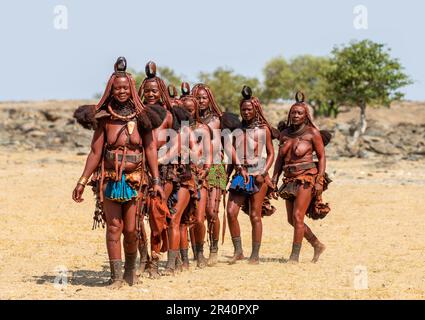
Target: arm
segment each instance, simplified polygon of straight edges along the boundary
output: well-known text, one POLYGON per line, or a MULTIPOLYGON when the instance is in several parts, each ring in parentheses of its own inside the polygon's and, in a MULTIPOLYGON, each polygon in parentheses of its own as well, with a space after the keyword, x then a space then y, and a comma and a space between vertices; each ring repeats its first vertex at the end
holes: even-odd
POLYGON ((318 158, 318 175, 316 179, 315 189, 317 195, 320 195, 323 190, 323 183, 326 167, 325 146, 324 148, 323 140, 318 130, 314 129, 313 132, 313 140, 312 138, 313 147, 315 151, 318 158))
POLYGON ((283 170, 284 162, 284 156, 282 155, 281 148, 283 148, 282 142, 282 138, 281 137, 278 152, 278 154, 274 167, 272 179, 272 183, 275 185, 276 185, 283 170))
POLYGON ((95 131, 92 140, 91 145, 91 149, 86 161, 85 167, 81 177, 73 191, 72 196, 73 200, 79 203, 83 201, 82 195, 84 191, 84 188, 90 177, 98 166, 101 160, 105 138, 104 133, 104 123, 103 121, 95 131))
POLYGON ((213 154, 212 141, 211 135, 210 133, 210 129, 205 124, 204 129, 204 133, 203 137, 206 139, 203 139, 203 154, 207 156, 205 160, 206 161, 204 165, 205 176, 206 176, 206 172, 210 169, 213 159, 212 152, 213 154))
POLYGON ((274 151, 271 134, 270 130, 267 127, 266 132, 266 149, 267 155, 266 164, 264 172, 265 176, 266 175, 270 169, 274 161, 274 151))
POLYGON ((157 146, 154 139, 152 131, 148 131, 143 133, 142 138, 144 150, 145 150, 146 158, 153 180, 153 192, 159 194, 162 200, 165 200, 165 196, 162 188, 160 184, 159 176, 158 163, 157 146))

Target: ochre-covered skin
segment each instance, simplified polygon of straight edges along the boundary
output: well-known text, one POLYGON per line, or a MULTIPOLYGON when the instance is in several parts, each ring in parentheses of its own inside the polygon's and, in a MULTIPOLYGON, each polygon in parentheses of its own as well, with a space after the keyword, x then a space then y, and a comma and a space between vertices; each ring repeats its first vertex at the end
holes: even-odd
MULTIPOLYGON (((208 230, 210 245, 210 255, 208 263, 209 266, 214 266, 217 262, 217 256, 220 227, 219 211, 220 201, 227 184, 226 173, 224 164, 212 164, 210 172, 207 178, 209 185, 207 193, 206 215, 208 224, 208 230)), ((202 84, 197 84, 192 90, 193 96, 197 99, 199 106, 199 115, 203 123, 207 125, 213 133, 214 130, 221 129, 221 123, 220 119, 221 115, 221 111, 217 104, 210 88, 202 84)), ((216 135, 212 140, 212 144, 213 146, 221 144, 221 135, 216 135)))
MULTIPOLYGON (((259 191, 251 195, 246 195, 231 191, 230 192, 227 208, 227 213, 232 240, 240 239, 241 235, 238 219, 238 215, 241 208, 248 199, 250 211, 249 213, 252 229, 252 244, 253 250, 248 263, 255 264, 259 264, 259 249, 262 237, 262 206, 269 187, 271 184, 270 179, 267 173, 271 166, 274 160, 274 152, 272 140, 271 128, 262 113, 261 106, 257 98, 253 97, 241 100, 240 109, 240 113, 243 119, 244 139, 240 140, 240 144, 251 144, 253 152, 245 152, 245 159, 239 159, 235 150, 233 153, 232 163, 236 165, 242 164, 239 171, 246 183, 249 181, 249 173, 246 165, 252 164, 256 163, 261 155, 258 154, 259 139, 260 132, 265 133, 265 146, 267 156, 265 160, 265 164, 261 171, 256 173, 250 173, 254 178, 259 191)), ((235 245, 235 254, 229 263, 234 263, 243 257, 242 252, 235 245)))
MULTIPOLYGON (((143 100, 147 108, 158 106, 162 107, 167 111, 164 119, 159 127, 153 130, 153 138, 158 150, 166 144, 164 137, 160 138, 160 133, 167 129, 171 129, 173 124, 173 117, 171 113, 168 109, 167 94, 164 90, 164 85, 161 79, 157 77, 147 78, 143 81, 139 91, 142 95, 143 100)), ((168 237, 164 237, 163 230, 152 230, 157 232, 151 232, 151 253, 152 259, 148 267, 148 271, 151 278, 157 278, 160 276, 158 268, 159 255, 161 251, 173 249, 175 245, 173 240, 175 215, 172 215, 168 228, 168 237), (164 241, 168 242, 164 246, 164 241)), ((173 182, 165 178, 161 174, 161 181, 164 188, 165 196, 165 204, 173 190, 173 182)), ((181 203, 176 205, 177 209, 186 203, 187 194, 189 193, 186 187, 181 187, 179 200, 181 203)), ((155 216, 156 210, 148 212, 151 228, 160 224, 154 223, 164 218, 155 216)), ((141 244, 139 247, 140 255, 145 254, 144 251, 146 244, 141 244)), ((164 171, 163 165, 159 162, 159 167, 160 173, 164 171)), ((178 144, 178 137, 176 137, 174 144, 178 144)), ((142 264, 141 271, 145 268, 142 264)), ((166 159, 161 160, 166 162, 166 159)))
MULTIPOLYGON (((205 267, 208 263, 203 255, 203 247, 205 239, 206 228, 205 227, 205 212, 207 203, 208 189, 208 183, 206 179, 212 160, 212 148, 210 130, 208 126, 201 122, 199 115, 199 104, 195 97, 191 95, 186 95, 180 99, 183 105, 183 106, 191 115, 194 121, 190 128, 190 135, 189 139, 190 143, 190 147, 195 158, 207 157, 204 163, 191 163, 191 169, 197 185, 199 197, 193 213, 193 224, 191 228, 193 232, 193 243, 196 247, 197 266, 201 268, 205 267), (195 131, 203 137, 202 143, 197 143, 197 139, 195 135, 195 131)), ((181 238, 187 242, 185 235, 181 238)), ((183 227, 181 232, 187 232, 183 227)), ((186 244, 185 242, 182 248, 183 249, 186 244)))
POLYGON ((304 222, 305 215, 312 201, 316 199, 321 200, 321 196, 325 183, 325 170, 326 166, 325 149, 322 137, 319 130, 313 123, 309 114, 307 106, 302 102, 298 102, 291 107, 288 117, 287 128, 281 132, 278 156, 275 164, 273 178, 273 183, 276 184, 282 172, 284 172, 284 183, 280 191, 284 196, 286 202, 287 216, 288 222, 294 227, 293 248, 290 259, 293 262, 298 262, 301 244, 304 237, 311 243, 315 251, 313 261, 316 262, 325 248, 304 222), (316 164, 309 168, 313 161, 313 154, 315 151, 318 161, 316 164))
MULTIPOLYGON (((140 178, 140 183, 134 184, 137 188, 137 197, 125 202, 119 202, 108 199, 104 196, 107 181, 113 177, 125 173, 129 177, 136 177, 135 173, 143 173, 143 162, 134 163, 130 161, 117 160, 104 156, 108 150, 126 159, 126 155, 137 155, 144 152, 146 157, 149 170, 153 177, 159 177, 157 162, 157 151, 151 130, 140 131, 137 115, 144 111, 139 107, 144 107, 135 94, 134 81, 129 74, 121 73, 114 73, 107 85, 110 91, 106 90, 98 109, 106 108, 110 115, 102 118, 93 136, 91 147, 82 176, 88 178, 95 173, 94 178, 96 180, 107 227, 106 236, 108 255, 113 266, 111 287, 119 287, 122 281, 117 277, 119 266, 118 261, 122 260, 121 247, 121 234, 124 234, 124 249, 126 260, 124 278, 130 285, 135 282, 134 264, 137 253, 136 215, 141 201, 141 188, 144 180, 140 178), (127 122, 134 122, 130 130, 127 122), (111 174, 112 170, 116 175, 111 174)), ((72 195, 73 200, 77 202, 83 202, 82 194, 84 190, 84 185, 79 183, 75 188, 72 195)), ((153 190, 159 197, 165 197, 161 185, 154 185, 153 190)))

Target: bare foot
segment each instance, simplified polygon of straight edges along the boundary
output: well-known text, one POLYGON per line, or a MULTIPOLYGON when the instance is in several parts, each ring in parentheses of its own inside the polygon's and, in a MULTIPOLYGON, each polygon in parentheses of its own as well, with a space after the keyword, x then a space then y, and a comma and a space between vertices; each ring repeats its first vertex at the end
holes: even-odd
POLYGON ((183 261, 182 267, 183 272, 184 271, 188 271, 189 269, 189 262, 185 261, 184 263, 183 261))
POLYGON ((153 279, 157 279, 161 277, 161 276, 158 270, 158 259, 152 259, 149 266, 148 270, 149 278, 153 279))
POLYGON ((124 274, 123 278, 128 285, 132 286, 139 283, 137 274, 136 273, 136 269, 132 269, 134 270, 125 271, 124 274))
POLYGON ((203 269, 201 268, 205 268, 207 265, 207 261, 205 257, 203 255, 201 251, 199 254, 198 252, 197 259, 197 267, 203 269))
POLYGON ((121 288, 124 284, 124 281, 122 279, 118 279, 114 280, 113 279, 109 279, 109 280, 106 284, 108 289, 113 290, 117 290, 121 288))
POLYGON ((217 260, 218 254, 217 252, 210 252, 210 254, 208 260, 208 266, 211 267, 217 264, 217 260))
POLYGON ((325 251, 326 247, 324 244, 320 243, 318 243, 318 244, 314 246, 314 256, 312 260, 313 263, 316 263, 319 259, 320 255, 325 251))
POLYGON ((241 254, 235 254, 228 262, 228 264, 234 264, 239 260, 243 260, 244 258, 244 257, 243 253, 239 253, 241 254))
POLYGON ((175 274, 175 269, 169 268, 166 267, 162 273, 163 276, 174 276, 175 274))
POLYGON ((286 262, 286 263, 291 264, 298 264, 299 262, 299 260, 297 259, 288 259, 286 262))
POLYGON ((259 258, 251 258, 248 260, 248 264, 253 265, 258 265, 259 263, 259 258))

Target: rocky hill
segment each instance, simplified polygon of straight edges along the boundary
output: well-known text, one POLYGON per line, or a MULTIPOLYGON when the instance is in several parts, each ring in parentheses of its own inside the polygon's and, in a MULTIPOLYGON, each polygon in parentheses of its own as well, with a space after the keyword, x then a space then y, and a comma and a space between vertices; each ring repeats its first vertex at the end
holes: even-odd
MULTIPOLYGON (((315 120, 321 129, 329 129, 333 135, 333 140, 327 148, 327 155, 331 158, 336 159, 340 157, 353 157, 368 158, 381 156, 414 160, 420 158, 425 158, 425 103, 411 102, 404 102, 393 105, 389 108, 367 109, 368 127, 366 133, 353 147, 349 147, 359 116, 358 109, 350 109, 342 110, 337 119, 324 118, 315 120)), ((16 102, 0 102, 0 146, 7 149, 24 150, 48 149, 55 150, 61 150, 65 149, 86 154, 89 148, 92 132, 84 129, 78 125, 72 117, 73 112, 77 106, 84 104, 92 104, 96 101, 88 100, 70 100, 66 101, 16 102)), ((264 107, 266 115, 273 125, 286 118, 289 107, 288 105, 272 105, 264 107)))

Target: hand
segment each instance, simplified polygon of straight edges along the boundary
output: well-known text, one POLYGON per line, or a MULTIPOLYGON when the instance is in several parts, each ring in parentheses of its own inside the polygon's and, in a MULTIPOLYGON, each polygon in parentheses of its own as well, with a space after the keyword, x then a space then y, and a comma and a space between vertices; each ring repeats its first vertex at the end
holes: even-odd
POLYGON ((77 184, 73 191, 72 196, 72 198, 75 202, 80 203, 84 201, 84 199, 82 197, 84 190, 85 186, 81 184, 77 184))
POLYGON ((153 195, 155 196, 159 196, 161 199, 161 201, 165 201, 165 194, 163 190, 162 186, 161 186, 157 184, 156 183, 153 187, 153 195))
POLYGON ((240 173, 242 176, 244 180, 244 183, 247 184, 249 183, 249 176, 247 170, 245 168, 241 168, 240 173))
POLYGON ((199 176, 199 180, 200 180, 204 181, 206 178, 208 171, 204 169, 202 170, 201 171, 201 172, 199 176))
POLYGON ((265 180, 264 176, 260 174, 261 175, 257 175, 255 179, 255 181, 257 185, 261 185, 263 184, 265 180))
POLYGON ((269 175, 266 175, 265 179, 264 177, 264 180, 268 187, 272 189, 274 191, 275 191, 277 187, 275 182, 274 182, 270 179, 269 175))
POLYGON ((316 196, 320 196, 322 194, 323 190, 323 186, 320 184, 316 183, 314 187, 314 192, 316 196))

